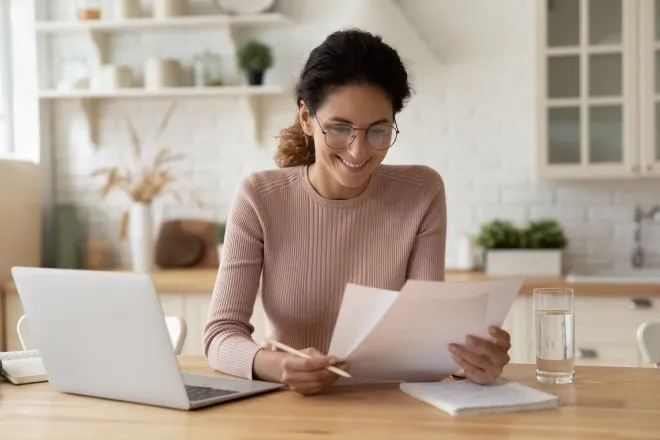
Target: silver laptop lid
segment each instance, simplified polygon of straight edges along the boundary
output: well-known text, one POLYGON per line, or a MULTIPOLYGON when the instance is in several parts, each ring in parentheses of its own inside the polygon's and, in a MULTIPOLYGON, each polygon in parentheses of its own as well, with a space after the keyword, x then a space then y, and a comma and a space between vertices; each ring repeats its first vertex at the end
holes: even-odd
POLYGON ((180 371, 167 330, 161 305, 150 277, 146 274, 19 267, 13 267, 12 273, 20 298, 27 315, 27 322, 40 352, 52 387, 59 391, 91 396, 179 408, 188 408, 189 404, 180 371))

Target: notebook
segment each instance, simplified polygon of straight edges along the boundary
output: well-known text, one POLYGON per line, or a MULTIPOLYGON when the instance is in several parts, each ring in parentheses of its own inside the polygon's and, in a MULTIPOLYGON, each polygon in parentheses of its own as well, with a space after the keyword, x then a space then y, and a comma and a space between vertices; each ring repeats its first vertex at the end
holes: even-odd
POLYGON ((40 356, 38 350, 22 350, 24 351, 6 352, 0 352, 0 375, 10 382, 17 385, 22 384, 44 382, 48 381, 45 369, 40 356))
POLYGON ((555 408, 560 404, 558 397, 515 382, 502 378, 490 385, 480 385, 468 380, 441 382, 400 383, 400 390, 410 396, 435 407, 453 416, 503 413, 507 412, 528 411, 555 408))

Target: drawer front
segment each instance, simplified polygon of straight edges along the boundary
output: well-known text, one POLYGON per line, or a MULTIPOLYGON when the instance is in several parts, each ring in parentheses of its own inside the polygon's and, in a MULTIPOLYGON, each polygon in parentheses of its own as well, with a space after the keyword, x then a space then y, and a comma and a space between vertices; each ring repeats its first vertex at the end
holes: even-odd
MULTIPOLYGON (((604 344, 586 343, 578 343, 576 340, 575 355, 575 365, 592 366, 636 367, 640 366, 642 363, 641 355, 635 346, 627 345, 604 344)), ((536 363, 536 347, 532 344, 528 347, 532 358, 530 363, 536 363)))
POLYGON ((628 297, 575 297, 575 336, 577 346, 581 343, 611 344, 636 347, 636 333, 639 326, 643 323, 649 321, 660 321, 660 299, 649 297, 636 297, 632 295, 628 297))
POLYGON ((640 365, 640 355, 635 346, 628 345, 600 344, 580 344, 576 342, 576 365, 595 366, 636 367, 640 365))

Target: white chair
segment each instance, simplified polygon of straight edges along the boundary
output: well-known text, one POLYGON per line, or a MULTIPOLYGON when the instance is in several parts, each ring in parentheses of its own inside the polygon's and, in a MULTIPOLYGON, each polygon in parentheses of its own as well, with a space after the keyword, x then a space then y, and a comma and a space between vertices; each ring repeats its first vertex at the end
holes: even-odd
MULTIPOLYGON (((176 355, 180 355, 184 344, 187 333, 187 328, 185 320, 181 317, 177 316, 166 316, 165 320, 168 332, 176 355)), ((27 317, 24 313, 19 319, 17 323, 17 333, 23 350, 33 349, 37 348, 33 340, 31 333, 27 324, 27 317)))
POLYGON ((639 348, 646 362, 650 363, 657 367, 660 367, 660 322, 645 322, 638 327, 637 334, 637 340, 639 348))

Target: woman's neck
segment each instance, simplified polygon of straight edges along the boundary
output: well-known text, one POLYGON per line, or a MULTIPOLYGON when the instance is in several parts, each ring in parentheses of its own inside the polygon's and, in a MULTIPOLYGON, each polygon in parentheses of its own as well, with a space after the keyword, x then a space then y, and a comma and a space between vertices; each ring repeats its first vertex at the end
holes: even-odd
POLYGON ((325 171, 315 163, 309 166, 308 171, 309 180, 311 185, 318 194, 327 199, 336 200, 343 200, 355 198, 362 194, 368 187, 370 180, 367 180, 365 184, 355 188, 343 186, 326 171, 325 171))

